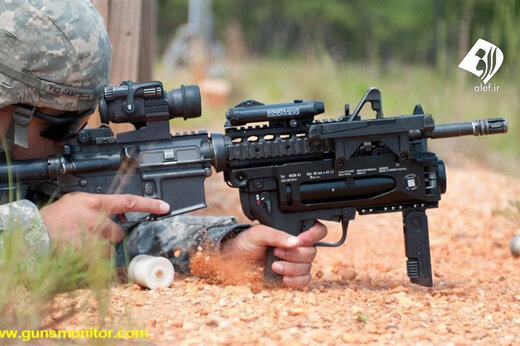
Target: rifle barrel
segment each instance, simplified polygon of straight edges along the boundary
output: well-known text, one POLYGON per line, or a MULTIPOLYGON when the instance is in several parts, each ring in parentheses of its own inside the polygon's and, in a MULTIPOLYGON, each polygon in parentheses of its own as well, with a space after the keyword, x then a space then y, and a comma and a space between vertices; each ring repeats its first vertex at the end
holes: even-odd
POLYGON ((104 156, 81 160, 77 160, 69 162, 62 154, 41 159, 14 160, 8 165, 5 163, 0 164, 0 183, 8 182, 9 170, 13 176, 15 182, 35 182, 56 179, 57 176, 72 173, 77 173, 115 169, 117 170, 121 163, 121 159, 119 155, 104 156))
POLYGON ((33 159, 29 160, 13 161, 8 167, 7 163, 0 164, 0 182, 8 182, 8 176, 10 171, 15 181, 23 182, 36 181, 40 181, 49 179, 48 160, 46 159, 33 159))

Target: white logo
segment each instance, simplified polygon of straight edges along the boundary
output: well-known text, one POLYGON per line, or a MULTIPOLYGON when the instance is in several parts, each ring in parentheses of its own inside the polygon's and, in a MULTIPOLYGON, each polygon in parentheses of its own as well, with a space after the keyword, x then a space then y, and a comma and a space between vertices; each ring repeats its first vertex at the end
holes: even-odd
POLYGON ((485 85, 491 79, 502 65, 504 58, 503 51, 495 45, 483 39, 478 39, 477 41, 459 64, 458 67, 469 72, 482 79, 485 85))
POLYGON ((420 181, 418 176, 412 173, 410 174, 409 174, 404 177, 405 183, 405 188, 410 191, 416 190, 419 186, 420 185, 420 181))

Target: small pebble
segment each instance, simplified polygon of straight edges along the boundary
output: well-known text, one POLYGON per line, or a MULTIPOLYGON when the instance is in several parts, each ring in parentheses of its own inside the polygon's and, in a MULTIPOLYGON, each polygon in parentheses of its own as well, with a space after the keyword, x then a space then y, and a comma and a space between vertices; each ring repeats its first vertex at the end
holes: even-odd
POLYGON ((520 255, 520 235, 516 235, 510 240, 510 244, 509 247, 511 252, 514 257, 519 257, 520 255))

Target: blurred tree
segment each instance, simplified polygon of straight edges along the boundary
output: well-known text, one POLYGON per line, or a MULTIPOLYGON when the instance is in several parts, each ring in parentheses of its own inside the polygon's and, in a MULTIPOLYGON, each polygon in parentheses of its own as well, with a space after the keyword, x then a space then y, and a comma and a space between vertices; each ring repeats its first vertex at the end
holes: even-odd
POLYGON ((188 10, 188 0, 158 0, 158 21, 157 25, 158 35, 158 43, 159 56, 162 56, 164 50, 169 41, 174 35, 177 27, 182 24, 187 22, 188 10))
POLYGON ((505 55, 504 64, 506 64, 509 70, 517 76, 520 74, 520 50, 520 5, 518 1, 512 0, 502 0, 494 3, 494 10, 490 36, 494 43, 499 44, 505 55))
MULTIPOLYGON (((487 39, 498 45, 504 52, 507 64, 517 69, 520 61, 520 30, 518 25, 520 18, 520 0, 465 0, 461 1, 443 0, 401 0, 395 1, 373 0, 329 0, 325 1, 307 0, 267 0, 254 2, 246 0, 217 0, 213 4, 217 37, 222 37, 230 23, 241 28, 249 53, 260 55, 283 56, 307 54, 311 56, 326 53, 334 59, 346 59, 368 61, 382 66, 391 61, 409 63, 430 64, 444 71, 458 61, 479 37, 487 39)), ((159 0, 159 44, 163 47, 177 25, 186 21, 188 0, 159 0)))

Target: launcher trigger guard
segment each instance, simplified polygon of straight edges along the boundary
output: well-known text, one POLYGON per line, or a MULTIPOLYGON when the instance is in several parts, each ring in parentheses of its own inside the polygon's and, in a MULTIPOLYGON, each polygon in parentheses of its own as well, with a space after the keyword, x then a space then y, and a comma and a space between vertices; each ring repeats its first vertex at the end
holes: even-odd
POLYGON ((354 219, 355 218, 356 210, 355 208, 344 208, 342 214, 340 217, 341 224, 342 228, 342 235, 339 241, 335 242, 336 243, 322 242, 318 242, 314 244, 314 246, 329 247, 338 247, 342 245, 345 241, 347 236, 347 232, 349 221, 354 219))
POLYGON ((342 235, 339 241, 335 242, 336 243, 322 242, 318 242, 314 244, 314 246, 329 247, 338 247, 342 245, 345 241, 347 236, 347 232, 348 224, 349 220, 342 219, 341 221, 342 229, 342 235))

